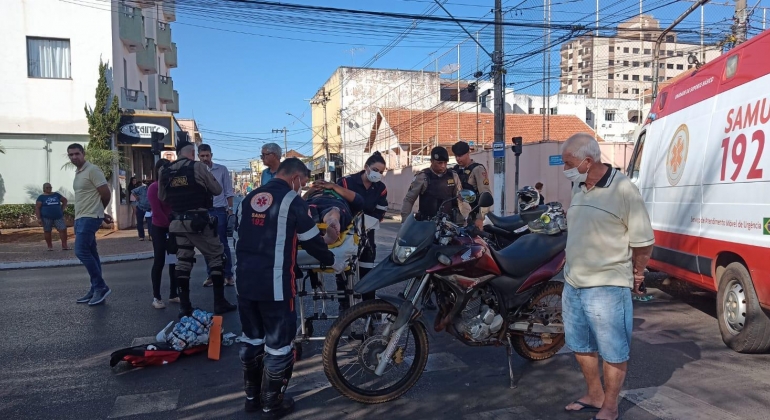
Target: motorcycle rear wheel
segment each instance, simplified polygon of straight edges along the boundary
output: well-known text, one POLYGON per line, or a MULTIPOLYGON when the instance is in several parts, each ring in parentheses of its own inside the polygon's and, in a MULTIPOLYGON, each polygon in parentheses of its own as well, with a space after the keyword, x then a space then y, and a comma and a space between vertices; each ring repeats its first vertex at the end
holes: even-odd
POLYGON ((398 308, 388 302, 377 299, 362 302, 346 310, 333 324, 328 333, 324 342, 323 355, 324 372, 332 386, 343 395, 355 401, 368 404, 384 403, 398 398, 408 391, 419 379, 428 361, 429 349, 427 331, 421 322, 413 322, 400 339, 405 340, 407 348, 410 340, 414 342, 414 353, 405 357, 406 350, 396 350, 393 359, 399 354, 400 364, 411 358, 411 365, 405 375, 393 384, 380 389, 370 390, 359 388, 346 377, 347 372, 361 368, 362 375, 366 374, 371 380, 361 385, 365 385, 380 380, 371 371, 364 368, 360 361, 354 364, 341 366, 338 356, 338 346, 343 338, 342 347, 353 347, 348 351, 354 359, 362 358, 361 354, 376 351, 369 348, 383 347, 382 342, 387 343, 387 337, 379 338, 374 332, 374 325, 369 330, 359 333, 351 327, 355 321, 363 318, 377 321, 376 314, 386 314, 394 320, 398 313, 398 308), (355 366, 352 370, 350 366, 355 366))
MULTIPOLYGON (((533 361, 545 360, 555 355, 565 345, 565 334, 556 334, 552 335, 550 344, 544 342, 540 334, 526 334, 511 336, 513 349, 518 354, 524 358, 533 361)), ((537 315, 537 309, 545 307, 549 308, 553 305, 558 305, 559 310, 556 315, 550 313, 548 321, 562 321, 561 310, 561 300, 564 284, 560 282, 551 281, 543 289, 534 295, 529 306, 528 310, 534 310, 537 315)))

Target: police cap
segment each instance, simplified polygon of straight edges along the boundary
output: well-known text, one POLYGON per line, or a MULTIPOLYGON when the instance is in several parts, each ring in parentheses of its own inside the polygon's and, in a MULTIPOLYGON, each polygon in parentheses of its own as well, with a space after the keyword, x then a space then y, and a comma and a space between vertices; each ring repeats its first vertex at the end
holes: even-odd
POLYGON ((459 141, 452 146, 452 151, 455 156, 462 156, 468 153, 469 153, 470 149, 469 144, 463 141, 459 141))
POLYGON ((448 162, 449 158, 449 156, 448 152, 444 147, 438 146, 439 147, 434 147, 431 151, 431 160, 433 160, 443 162, 448 162))

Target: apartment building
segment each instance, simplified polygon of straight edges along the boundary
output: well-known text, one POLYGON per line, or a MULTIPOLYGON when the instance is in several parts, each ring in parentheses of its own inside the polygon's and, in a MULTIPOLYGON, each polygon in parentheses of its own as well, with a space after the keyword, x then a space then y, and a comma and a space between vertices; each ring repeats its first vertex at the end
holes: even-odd
POLYGON ((149 145, 152 131, 163 132, 165 145, 170 149, 180 129, 173 115, 179 110, 179 94, 174 88, 171 70, 177 67, 177 47, 173 40, 170 23, 177 19, 174 0, 146 0, 81 3, 52 0, 2 0, 3 23, 0 27, 0 47, 4 55, 0 63, 0 77, 4 90, 0 100, 0 144, 6 151, 0 155, 0 170, 5 192, 0 198, 0 204, 34 203, 33 191, 47 181, 65 194, 71 194, 74 171, 63 166, 67 163, 66 146, 75 142, 87 145, 89 138, 84 106, 94 106, 100 60, 108 64, 107 80, 113 95, 117 96, 122 114, 116 145, 127 161, 116 173, 122 174, 114 183, 114 203, 119 201, 117 190, 127 174, 150 177, 152 162, 149 145))
MULTIPOLYGON (((562 45, 560 51, 560 93, 584 94, 592 98, 637 99, 653 84, 653 50, 657 39, 662 31, 659 21, 650 15, 642 14, 618 25, 616 36, 582 36, 562 45)), ((708 62, 721 54, 719 48, 713 46, 679 42, 676 32, 669 32, 661 45, 658 77, 660 82, 667 81, 695 65, 688 63, 688 58, 691 54, 701 63, 708 62)))

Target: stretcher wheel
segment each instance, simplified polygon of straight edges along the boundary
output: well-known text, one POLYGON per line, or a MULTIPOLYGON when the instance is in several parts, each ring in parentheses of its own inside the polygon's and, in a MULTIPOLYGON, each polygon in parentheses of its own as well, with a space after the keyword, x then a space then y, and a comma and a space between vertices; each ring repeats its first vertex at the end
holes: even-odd
POLYGON ((294 347, 295 358, 295 362, 302 360, 303 354, 303 348, 302 343, 298 342, 295 342, 294 347))

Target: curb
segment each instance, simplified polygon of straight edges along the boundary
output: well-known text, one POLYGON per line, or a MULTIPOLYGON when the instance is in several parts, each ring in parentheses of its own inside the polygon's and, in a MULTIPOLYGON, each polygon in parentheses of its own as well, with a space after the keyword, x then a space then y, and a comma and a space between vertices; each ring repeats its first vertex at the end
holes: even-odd
MULTIPOLYGON (((73 266, 81 265, 81 262, 77 259, 70 259, 66 260, 31 261, 22 262, 6 263, 0 263, 0 271, 7 270, 21 269, 38 268, 43 268, 73 266)), ((104 256, 100 256, 101 263, 108 263, 129 261, 149 259, 153 258, 153 251, 145 252, 130 254, 124 254, 104 256)))

